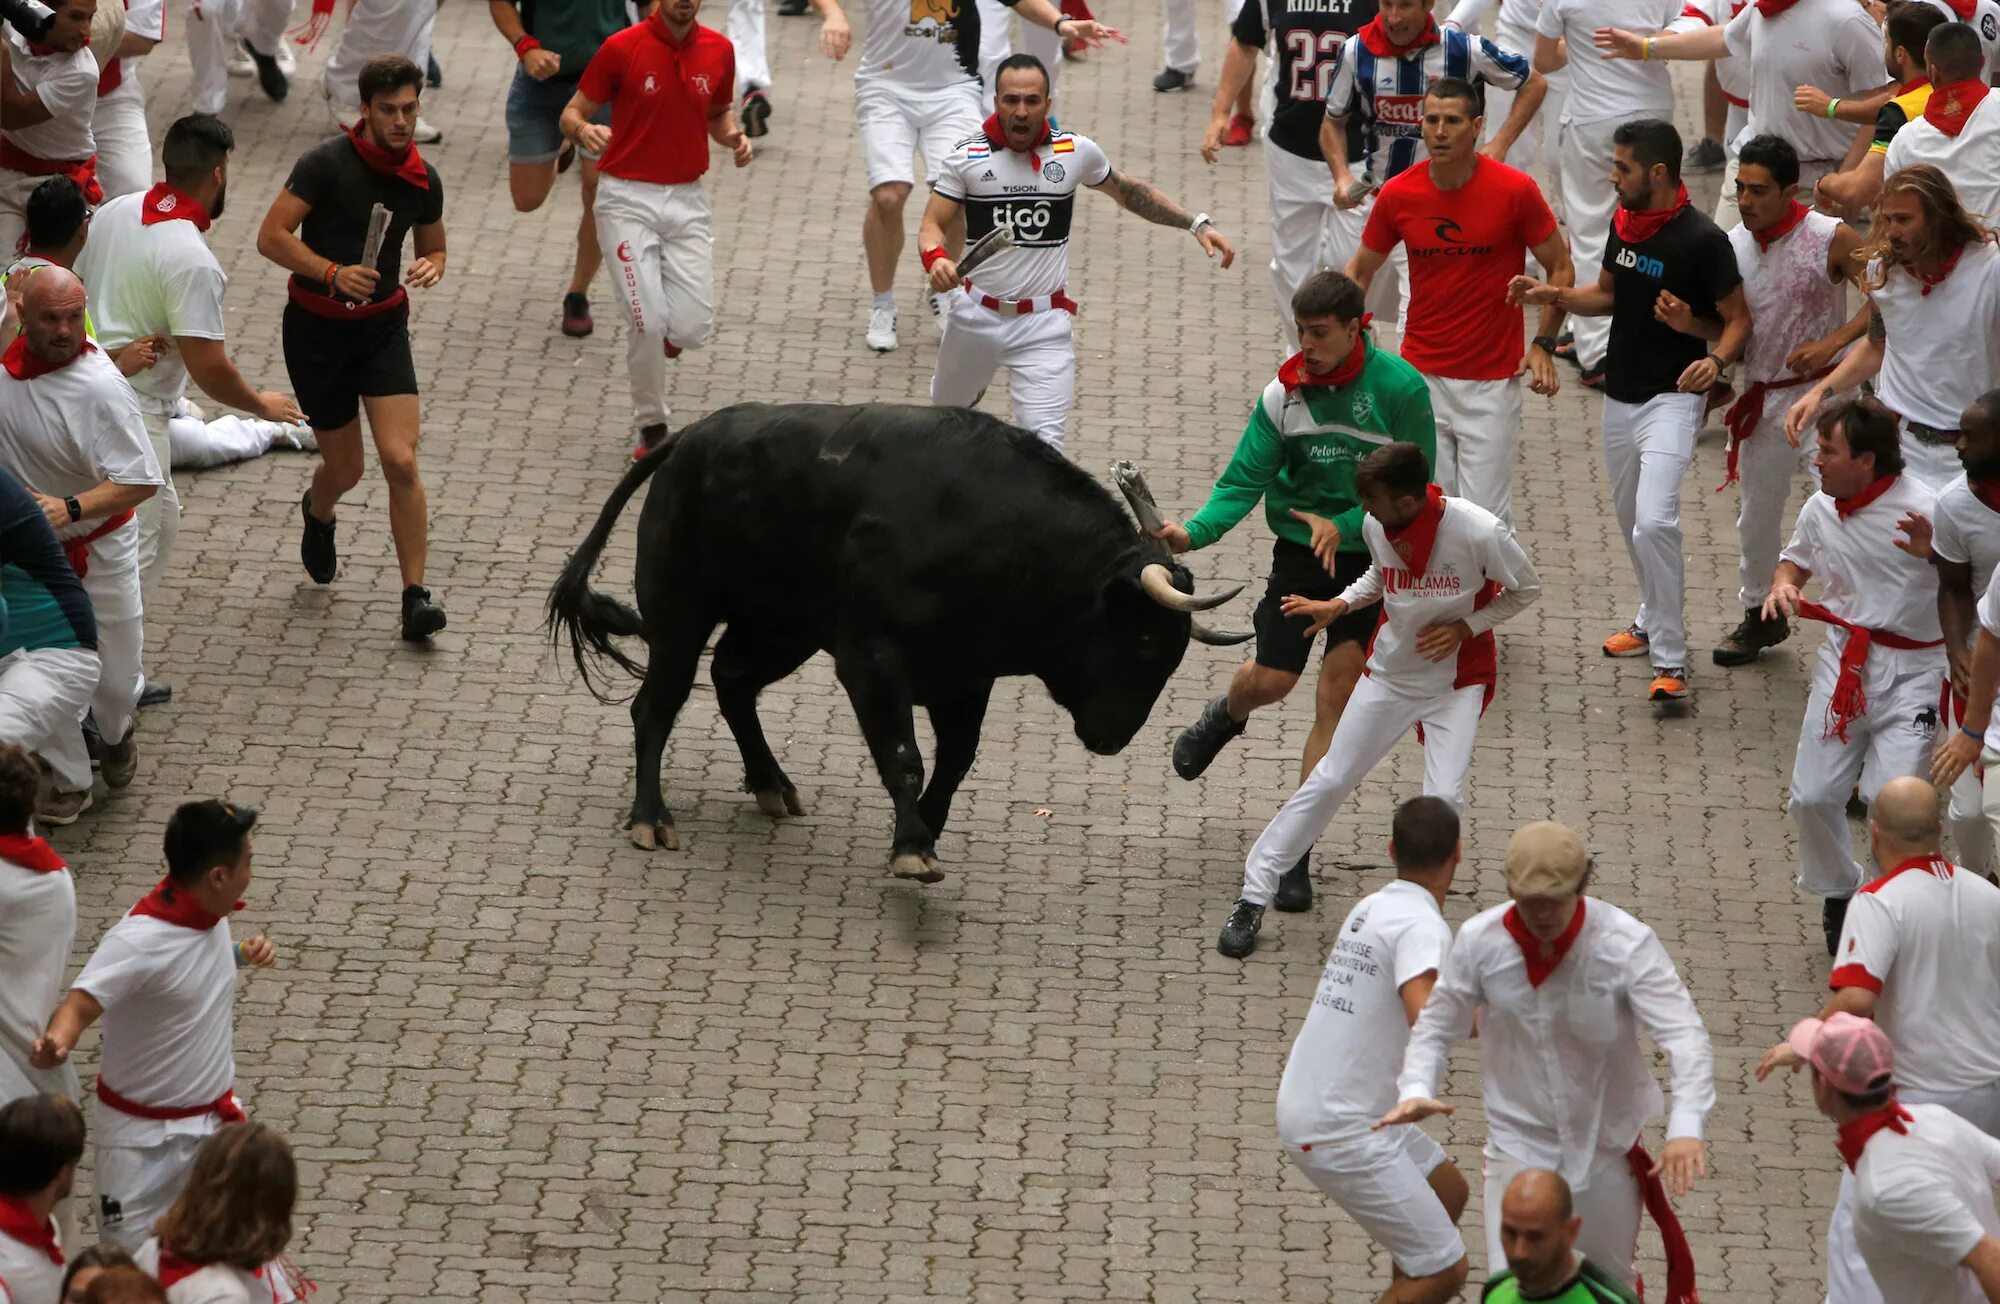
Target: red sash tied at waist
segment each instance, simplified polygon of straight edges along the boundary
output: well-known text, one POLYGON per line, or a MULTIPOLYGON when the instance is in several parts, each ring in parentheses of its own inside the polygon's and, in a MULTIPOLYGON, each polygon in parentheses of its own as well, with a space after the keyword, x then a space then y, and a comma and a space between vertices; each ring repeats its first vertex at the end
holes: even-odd
POLYGON ((1634 1143, 1627 1155, 1628 1164, 1641 1190, 1644 1206, 1660 1233, 1667 1265, 1667 1283, 1666 1304, 1699 1304, 1693 1255, 1688 1241, 1659 1176, 1652 1174, 1653 1161, 1642 1140, 1634 1143))
POLYGON ((1848 729, 1852 722, 1866 716, 1867 706, 1862 674, 1871 646, 1877 643, 1895 650, 1919 650, 1943 646, 1943 639, 1918 641, 1892 631, 1867 629, 1841 618, 1815 602, 1800 602, 1797 613, 1802 617, 1833 625, 1848 631, 1849 636, 1841 653, 1838 677, 1828 707, 1828 722, 1821 738, 1836 737, 1843 742, 1848 741, 1848 729))
POLYGON ((29 153, 5 138, 0 136, 0 168, 34 176, 66 175, 77 183, 87 201, 94 206, 103 202, 104 195, 97 178, 98 159, 95 154, 83 160, 49 160, 29 153))
POLYGON ((85 534, 59 540, 65 556, 79 581, 87 576, 90 545, 97 540, 106 536, 135 519, 135 509, 127 509, 106 519, 96 528, 85 534))
POLYGON ((175 1121, 213 1114, 226 1123, 247 1122, 247 1115, 234 1095, 233 1087, 214 1101, 206 1104, 183 1107, 158 1107, 139 1104, 121 1095, 105 1084, 101 1076, 95 1081, 95 1093, 100 1102, 121 1113, 138 1118, 156 1121, 175 1121))
POLYGON ((326 295, 307 288, 295 275, 288 282, 288 291, 291 301, 310 313, 333 320, 350 321, 377 316, 405 307, 408 301, 407 287, 399 286, 388 299, 358 303, 326 295))
POLYGON ((1764 414, 1765 396, 1771 392, 1792 389, 1819 381, 1834 369, 1830 365, 1810 375, 1788 379, 1754 382, 1725 410, 1724 423, 1729 436, 1725 481, 1715 492, 1721 492, 1730 485, 1739 481, 1739 450, 1742 443, 1753 435, 1764 414))

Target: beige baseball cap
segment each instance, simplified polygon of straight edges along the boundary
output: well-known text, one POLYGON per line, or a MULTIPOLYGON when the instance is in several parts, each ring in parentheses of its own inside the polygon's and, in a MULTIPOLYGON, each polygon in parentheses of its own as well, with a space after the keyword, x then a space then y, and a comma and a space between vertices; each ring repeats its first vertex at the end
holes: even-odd
POLYGON ((1558 897, 1577 893, 1589 869, 1589 857, 1579 836, 1565 825, 1551 821, 1539 821, 1525 826, 1515 832, 1510 842, 1505 861, 1505 875, 1510 896, 1515 898, 1558 897))

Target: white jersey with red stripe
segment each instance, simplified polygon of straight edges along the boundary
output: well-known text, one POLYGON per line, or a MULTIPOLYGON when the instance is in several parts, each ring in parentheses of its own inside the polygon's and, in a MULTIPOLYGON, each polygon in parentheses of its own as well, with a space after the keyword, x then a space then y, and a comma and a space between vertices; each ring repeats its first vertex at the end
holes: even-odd
POLYGON ((1831 988, 1862 987, 1878 994, 1874 1017, 1896 1047, 1896 1076, 1899 1086, 1934 1096, 1957 1094, 2000 1082, 2000 1020, 1993 1017, 1993 993, 2000 990, 2000 888, 1937 855, 1905 862, 1859 890, 1850 903, 1830 978, 1831 988))
POLYGON ((968 246, 1002 225, 1012 230, 1013 246, 973 271, 974 292, 1006 300, 1041 298, 1066 287, 1074 194, 1080 186, 1100 186, 1112 173, 1106 153, 1092 140, 1076 133, 1054 130, 1041 142, 1025 153, 995 144, 982 131, 958 143, 944 161, 933 185, 939 195, 962 204, 966 213, 968 246))
MULTIPOLYGON (((1820 583, 1819 605, 1845 620, 1868 630, 1891 632, 1917 643, 1942 639, 1937 610, 1937 581, 1929 560, 1916 558, 1898 548, 1898 522, 1912 513, 1931 519, 1935 510, 1935 493, 1906 473, 1874 499, 1842 519, 1830 494, 1817 492, 1804 504, 1781 559, 1808 570, 1820 583)), ((1900 674, 1935 663, 1942 670, 1943 648, 1893 649, 1877 643, 1870 650, 1869 663, 1896 664, 1900 674)), ((1828 631, 1829 646, 1843 648, 1849 633, 1836 626, 1828 631)))
MULTIPOLYGON (((128 1101, 154 1109, 191 1108, 211 1104, 230 1091, 234 1081, 233 1006, 237 975, 228 919, 206 929, 192 928, 151 916, 128 914, 109 929, 73 985, 102 1005, 100 1081, 128 1101)), ((207 1133, 218 1124, 211 1113, 182 1120, 148 1120, 102 1106, 95 1111, 94 1130, 100 1144, 146 1146, 176 1132, 207 1133)))

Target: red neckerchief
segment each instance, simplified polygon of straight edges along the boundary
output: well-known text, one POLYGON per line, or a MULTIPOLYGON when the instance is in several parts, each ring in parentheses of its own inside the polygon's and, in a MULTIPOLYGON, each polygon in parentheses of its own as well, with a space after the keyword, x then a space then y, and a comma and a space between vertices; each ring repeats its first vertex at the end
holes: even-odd
POLYGON ((1947 136, 1957 137, 1963 129, 1969 117, 1989 92, 1989 87, 1980 80, 1973 78, 1948 83, 1934 87, 1923 113, 1924 118, 1947 136))
MULTIPOLYGON (((184 1257, 162 1243, 159 1247, 157 1281, 163 1290, 171 1290, 175 1284, 213 1265, 212 1263, 195 1261, 184 1257)), ((261 1266, 250 1274, 260 1280, 264 1277, 265 1269, 261 1266)))
POLYGON ((1792 232, 1805 218, 1808 208, 1794 199, 1783 217, 1765 229, 1751 231, 1760 251, 1767 251, 1771 245, 1792 232))
POLYGON ((1881 1108, 1840 1126, 1837 1131, 1837 1149, 1850 1171, 1854 1169, 1868 1141, 1878 1132, 1884 1129, 1907 1135, 1906 1123, 1913 1120, 1913 1115, 1893 1099, 1881 1108))
POLYGON ((1843 521, 1881 497, 1900 477, 1893 474, 1879 477, 1859 493, 1848 497, 1835 497, 1833 501, 1838 518, 1843 521))
POLYGON ((1528 979, 1533 987, 1539 988, 1561 963, 1579 936, 1584 922, 1586 899, 1579 897, 1575 914, 1563 933, 1552 942, 1545 942, 1529 931, 1520 916, 1518 905, 1510 906, 1503 917, 1503 925, 1517 943, 1522 953, 1528 979))
MULTIPOLYGON (((131 914, 161 919, 168 923, 200 931, 208 931, 225 918, 201 906, 190 893, 176 888, 168 878, 163 878, 149 894, 133 907, 131 914)), ((232 909, 241 909, 244 903, 239 901, 232 909)))
POLYGON ((1651 238, 1684 209, 1689 206, 1690 200, 1686 185, 1681 183, 1675 202, 1665 209, 1631 210, 1620 205, 1614 209, 1614 228, 1621 241, 1628 245, 1635 245, 1651 238))
POLYGON ((1775 19, 1784 13, 1795 4, 1797 0, 1755 0, 1755 7, 1760 15, 1767 20, 1775 19))
POLYGON ((2000 513, 2000 475, 1972 479, 1968 476, 1968 487, 1978 500, 1990 510, 2000 513))
POLYGON ((148 226, 178 219, 191 221, 199 231, 206 232, 211 224, 211 216, 205 206, 185 192, 164 181, 147 191, 142 206, 142 225, 148 226))
POLYGON ((30 380, 66 367, 87 352, 95 350, 96 345, 86 340, 78 352, 65 362, 52 363, 27 349, 27 337, 25 333, 16 337, 0 357, 0 363, 11 376, 18 380, 30 380))
MULTIPOLYGON (((989 142, 997 149, 1011 149, 996 113, 987 118, 982 124, 981 130, 989 142)), ((1039 174, 1041 165, 1036 148, 1052 139, 1052 130, 1045 119, 1040 136, 1025 150, 1033 171, 1039 174)))
POLYGON ((1963 245, 1947 257, 1939 271, 1934 274, 1926 273, 1913 264, 1906 265, 1908 272, 1922 284, 1920 293, 1921 297, 1927 297, 1935 287, 1949 277, 1955 269, 1961 258, 1964 251, 1963 245))
POLYGON ((421 189, 430 189, 428 171, 414 144, 409 145, 399 154, 376 144, 367 136, 365 120, 357 121, 348 134, 358 156, 371 169, 381 174, 399 178, 421 189))
POLYGON ((1278 377, 1288 394, 1308 385, 1338 388, 1351 384, 1365 367, 1368 356, 1365 333, 1373 315, 1364 313, 1355 343, 1347 358, 1330 372, 1324 374, 1307 372, 1303 352, 1295 354, 1284 362, 1279 369, 1278 377))
POLYGON ((0 859, 22 868, 41 873, 57 872, 66 868, 66 864, 45 839, 25 834, 0 834, 0 859))
POLYGON ((1431 484, 1426 487, 1426 498, 1417 515, 1404 527, 1394 530, 1384 529, 1385 537, 1412 575, 1421 576, 1426 573, 1429 560, 1444 511, 1444 494, 1438 485, 1431 484))
POLYGON ((0 1196, 0 1234, 42 1251, 55 1266, 63 1266, 65 1258, 59 1246, 53 1219, 37 1221, 22 1200, 11 1197, 0 1196))
POLYGON ((1358 30, 1357 35, 1369 52, 1379 58, 1399 58, 1441 41, 1441 33, 1434 16, 1427 15, 1425 29, 1415 40, 1405 46, 1396 44, 1382 25, 1379 16, 1372 19, 1358 30))
POLYGON ((1976 0, 1945 0, 1959 21, 1969 22, 1973 21, 1976 10, 1976 0))

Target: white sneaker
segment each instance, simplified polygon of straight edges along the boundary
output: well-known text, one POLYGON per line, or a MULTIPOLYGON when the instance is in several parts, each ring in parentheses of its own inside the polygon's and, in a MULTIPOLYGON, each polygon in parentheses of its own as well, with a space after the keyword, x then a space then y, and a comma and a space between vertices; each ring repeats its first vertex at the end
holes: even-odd
POLYGON ((927 310, 931 324, 936 333, 941 337, 944 332, 947 318, 945 302, 932 287, 926 286, 923 295, 924 306, 927 310))
POLYGON ((240 40, 231 40, 226 65, 228 75, 235 77, 247 77, 255 75, 256 66, 240 40))
POLYGON ((287 437, 296 449, 306 452, 318 452, 319 448, 315 432, 309 423, 302 422, 285 428, 287 437))
POLYGON ((281 38, 274 56, 280 69, 289 76, 297 71, 297 58, 293 50, 293 41, 281 38))
POLYGON ((442 139, 442 131, 420 117, 417 121, 412 138, 415 143, 424 145, 439 143, 442 139))
POLYGON ((878 352, 895 351, 899 342, 895 327, 895 312, 892 308, 875 307, 870 310, 865 339, 868 348, 878 352))

